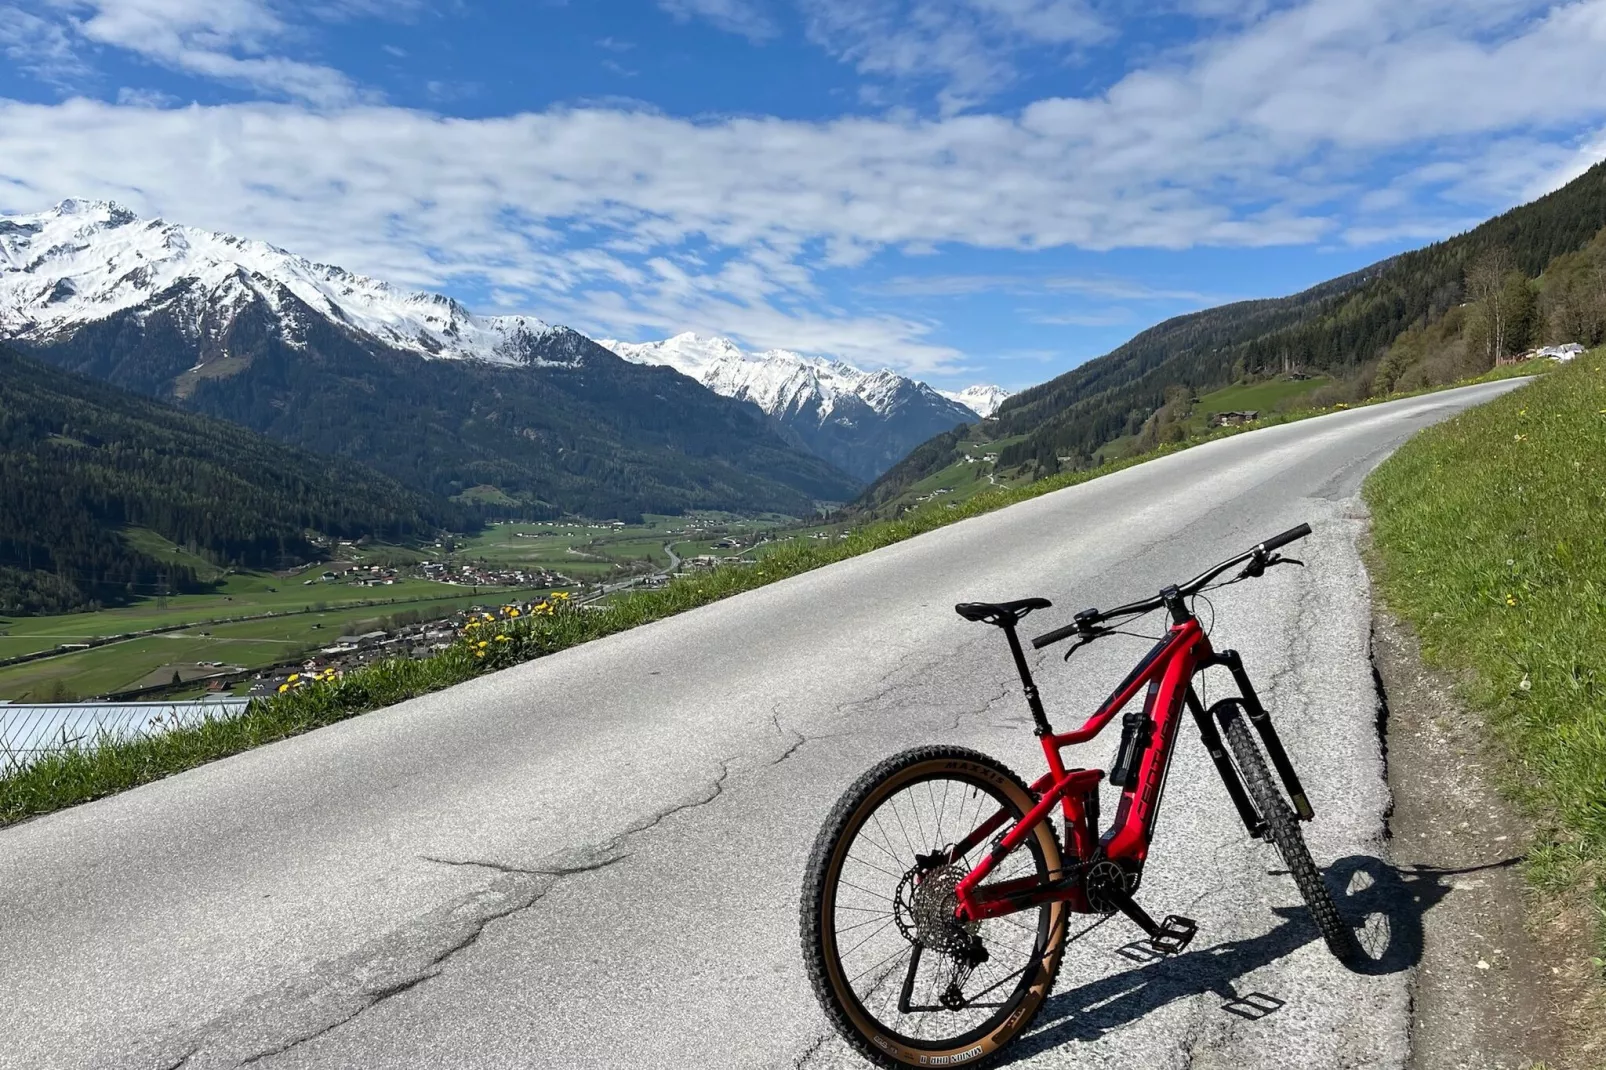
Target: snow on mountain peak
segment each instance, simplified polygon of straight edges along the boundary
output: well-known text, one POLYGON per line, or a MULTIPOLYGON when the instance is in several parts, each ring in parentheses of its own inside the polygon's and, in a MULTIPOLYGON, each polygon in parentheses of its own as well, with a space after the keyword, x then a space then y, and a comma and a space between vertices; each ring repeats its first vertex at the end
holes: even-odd
POLYGON ((660 341, 633 344, 604 338, 598 342, 630 362, 667 365, 723 395, 751 401, 771 415, 795 415, 813 406, 820 421, 828 419, 846 397, 855 397, 884 417, 904 391, 929 393, 931 402, 941 406, 941 397, 924 384, 888 370, 866 371, 843 361, 805 355, 778 348, 750 354, 726 338, 688 332, 660 341))
POLYGON ((993 415, 1005 399, 1012 396, 1011 392, 995 385, 977 384, 965 388, 959 391, 937 391, 943 396, 969 409, 984 419, 993 415))
POLYGON ((530 316, 475 316, 455 300, 438 294, 400 291, 384 282, 300 257, 264 242, 141 217, 113 201, 71 198, 40 214, 0 217, 0 335, 44 340, 69 334, 89 322, 163 300, 183 300, 198 317, 235 314, 258 300, 278 314, 287 338, 294 342, 305 327, 288 307, 297 301, 344 327, 369 336, 387 346, 431 358, 475 359, 508 364, 531 363, 531 344, 558 329, 530 316))

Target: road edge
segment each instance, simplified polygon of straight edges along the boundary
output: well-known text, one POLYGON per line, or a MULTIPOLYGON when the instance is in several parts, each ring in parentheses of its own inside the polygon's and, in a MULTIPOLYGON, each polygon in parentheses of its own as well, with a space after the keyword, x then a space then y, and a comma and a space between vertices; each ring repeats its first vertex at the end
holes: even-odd
POLYGON ((1409 1070, 1525 1070, 1543 1068, 1588 1070, 1599 1066, 1606 1006, 1595 980, 1587 943, 1578 941, 1580 907, 1541 898, 1524 877, 1523 863, 1534 836, 1534 825, 1500 789, 1502 763, 1477 716, 1456 699, 1454 678, 1424 665, 1415 633, 1381 604, 1374 587, 1371 657, 1379 695, 1379 726, 1393 806, 1386 819, 1390 861, 1410 883, 1432 882, 1439 894, 1423 900, 1421 958, 1412 976, 1409 1070))

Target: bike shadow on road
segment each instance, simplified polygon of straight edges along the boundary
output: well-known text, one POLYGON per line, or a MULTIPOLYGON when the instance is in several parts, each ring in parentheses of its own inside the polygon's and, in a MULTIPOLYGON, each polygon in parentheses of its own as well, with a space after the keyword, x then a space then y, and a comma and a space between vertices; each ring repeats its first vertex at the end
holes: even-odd
MULTIPOLYGON (((1273 908, 1280 922, 1265 933, 1243 940, 1227 941, 1111 974, 1099 980, 1052 996, 1045 1004, 1033 1031, 1012 1045, 1005 1063, 1020 1061, 1072 1041, 1095 1041, 1107 1032, 1129 1024, 1174 1001, 1209 994, 1219 997, 1225 1010, 1243 1017, 1264 1017, 1284 1005, 1284 999, 1252 990, 1238 983, 1249 974, 1321 938, 1304 906, 1273 908), (1243 1013, 1245 1006, 1257 1008, 1257 1013, 1243 1013)), ((1457 870, 1426 866, 1397 867, 1372 856, 1357 855, 1340 859, 1327 868, 1323 877, 1343 915, 1358 924, 1358 936, 1365 953, 1354 972, 1377 975, 1395 973, 1418 964, 1422 953, 1423 915, 1452 890, 1454 876, 1517 864, 1519 857, 1457 870)), ((1078 953, 1074 943, 1067 954, 1078 953)))

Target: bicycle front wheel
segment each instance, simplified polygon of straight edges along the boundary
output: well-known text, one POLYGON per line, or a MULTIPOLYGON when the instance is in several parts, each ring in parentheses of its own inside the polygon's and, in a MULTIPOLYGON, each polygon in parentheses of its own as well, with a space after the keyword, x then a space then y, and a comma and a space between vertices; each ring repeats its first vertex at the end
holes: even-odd
POLYGON ((1256 743, 1240 704, 1232 699, 1221 703, 1219 715, 1227 741, 1247 789, 1266 826, 1268 837, 1281 855, 1332 955, 1347 963, 1354 958, 1358 950, 1354 933, 1340 915, 1307 848, 1295 814, 1274 781, 1256 743))
MULTIPOLYGON (((807 971, 822 1006, 837 1031, 862 1055, 882 1066, 982 1065, 1027 1027, 1052 989, 1066 941, 1067 907, 1058 902, 975 924, 954 918, 956 884, 980 861, 995 839, 1027 813, 1035 800, 1022 780, 998 761, 969 749, 933 746, 910 750, 880 763, 855 782, 835 805, 818 836, 806 872, 801 905, 801 940, 807 971), (950 864, 951 849, 1002 812, 1004 821, 950 864)), ((1045 884, 1061 876, 1062 861, 1052 822, 1044 821, 990 874, 988 884, 1029 878, 1045 884)))

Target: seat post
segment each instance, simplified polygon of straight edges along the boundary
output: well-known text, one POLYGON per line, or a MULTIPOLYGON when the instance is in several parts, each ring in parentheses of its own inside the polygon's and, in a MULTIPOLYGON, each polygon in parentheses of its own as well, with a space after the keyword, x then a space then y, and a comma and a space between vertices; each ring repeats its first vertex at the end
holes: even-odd
POLYGON ((1022 683, 1027 702, 1036 725, 1035 734, 1040 738, 1052 733, 1046 714, 1015 629, 1015 620, 1000 623, 1006 635, 1013 658, 1022 683))

